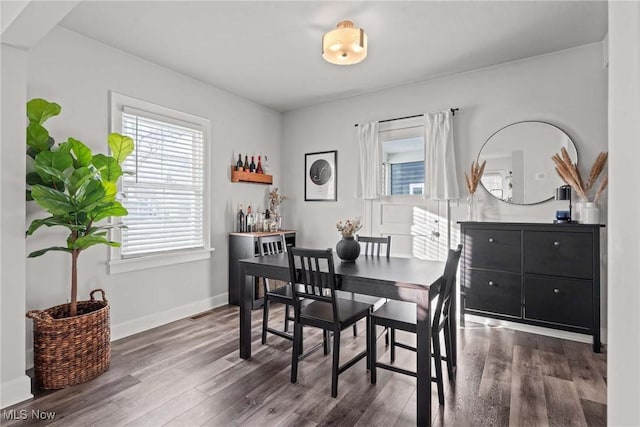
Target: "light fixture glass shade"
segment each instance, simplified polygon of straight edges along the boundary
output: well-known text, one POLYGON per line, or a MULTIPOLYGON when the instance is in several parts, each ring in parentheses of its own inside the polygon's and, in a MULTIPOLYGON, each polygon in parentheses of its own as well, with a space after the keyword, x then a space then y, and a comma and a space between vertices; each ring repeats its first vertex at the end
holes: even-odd
POLYGON ((354 28, 352 21, 342 21, 338 24, 336 29, 326 33, 323 37, 323 58, 330 63, 341 65, 349 65, 358 63, 365 59, 367 55, 367 37, 363 29, 354 28))

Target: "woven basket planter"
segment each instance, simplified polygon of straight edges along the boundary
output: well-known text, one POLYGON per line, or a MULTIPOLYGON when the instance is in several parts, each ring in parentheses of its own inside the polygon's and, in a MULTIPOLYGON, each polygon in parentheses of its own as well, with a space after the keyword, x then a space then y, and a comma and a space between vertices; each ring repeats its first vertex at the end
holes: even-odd
POLYGON ((67 318, 70 304, 60 305, 43 310, 27 311, 26 316, 34 321, 33 331, 34 335, 34 366, 36 381, 39 388, 46 389, 60 389, 72 385, 83 383, 96 377, 108 369, 110 361, 110 328, 109 305, 102 288, 90 292, 90 300, 77 302, 77 316, 67 318), (102 292, 102 302, 94 299, 94 292, 102 292))

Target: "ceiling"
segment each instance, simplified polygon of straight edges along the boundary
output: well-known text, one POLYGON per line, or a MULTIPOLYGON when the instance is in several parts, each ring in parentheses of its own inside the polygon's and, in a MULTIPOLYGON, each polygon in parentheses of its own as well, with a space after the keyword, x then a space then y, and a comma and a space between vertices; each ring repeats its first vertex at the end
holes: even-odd
POLYGON ((225 1, 95 1, 85 0, 74 8, 61 23, 63 27, 232 93, 280 111, 285 111, 409 83, 457 73, 600 41, 607 33, 607 1, 439 1, 334 2, 326 1, 225 1), (350 66, 339 66, 326 63, 321 56, 321 35, 346 18, 368 32, 369 56, 361 63, 350 66))

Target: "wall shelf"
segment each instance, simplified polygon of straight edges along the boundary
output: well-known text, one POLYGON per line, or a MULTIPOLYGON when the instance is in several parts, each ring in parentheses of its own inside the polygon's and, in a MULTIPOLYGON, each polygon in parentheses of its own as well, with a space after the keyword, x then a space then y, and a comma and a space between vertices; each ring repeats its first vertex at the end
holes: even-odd
POLYGON ((231 166, 231 182, 243 182, 263 184, 270 185, 273 183, 273 175, 262 174, 240 171, 235 170, 235 166, 231 166))

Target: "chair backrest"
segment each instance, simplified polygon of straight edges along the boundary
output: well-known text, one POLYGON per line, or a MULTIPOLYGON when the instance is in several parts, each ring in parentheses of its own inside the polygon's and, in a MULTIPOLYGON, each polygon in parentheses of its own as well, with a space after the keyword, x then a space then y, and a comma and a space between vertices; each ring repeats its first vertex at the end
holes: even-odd
POLYGON ((288 251, 289 266, 293 295, 293 302, 295 315, 299 320, 300 312, 300 299, 308 299, 332 304, 333 314, 333 320, 337 322, 338 318, 335 287, 336 288, 335 270, 333 260, 333 254, 331 249, 319 250, 290 247, 288 251))
POLYGON ((364 236, 356 235, 356 240, 361 243, 365 243, 365 248, 364 255, 369 256, 380 256, 382 246, 386 244, 386 258, 390 257, 391 240, 391 236, 381 237, 364 236))
POLYGON ((284 239, 284 235, 272 235, 270 236, 262 236, 258 238, 258 244, 259 252, 261 256, 268 255, 272 255, 281 253, 286 252, 286 243, 284 239))
POLYGON ((462 250, 462 245, 459 245, 454 251, 453 249, 449 250, 444 272, 444 273, 440 280, 440 291, 438 297, 438 301, 434 312, 433 325, 435 326, 439 324, 441 314, 448 315, 453 291, 455 287, 457 270, 462 250))

